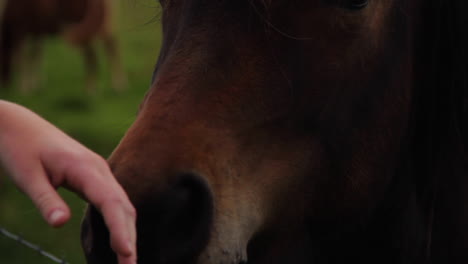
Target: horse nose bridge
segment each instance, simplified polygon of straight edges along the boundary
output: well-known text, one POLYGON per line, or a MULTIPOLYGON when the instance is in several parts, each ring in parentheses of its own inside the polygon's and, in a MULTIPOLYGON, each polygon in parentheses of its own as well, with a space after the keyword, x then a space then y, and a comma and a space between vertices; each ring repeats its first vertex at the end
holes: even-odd
POLYGON ((134 124, 108 160, 110 166, 117 179, 132 198, 150 190, 158 192, 166 186, 173 176, 178 175, 182 172, 199 172, 199 177, 210 178, 217 172, 225 169, 227 162, 236 152, 235 138, 227 132, 220 131, 215 128, 208 128, 201 124, 188 124, 184 127, 172 124, 160 124, 156 121, 152 122, 142 118, 134 124), (152 127, 154 123, 159 126, 152 127))

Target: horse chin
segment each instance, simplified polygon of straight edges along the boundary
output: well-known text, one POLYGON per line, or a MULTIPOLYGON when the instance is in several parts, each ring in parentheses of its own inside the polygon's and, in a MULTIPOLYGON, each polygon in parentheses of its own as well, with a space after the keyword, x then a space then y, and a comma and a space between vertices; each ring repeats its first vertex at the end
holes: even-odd
POLYGON ((221 263, 238 264, 244 264, 248 263, 247 260, 247 253, 246 246, 229 247, 229 249, 221 245, 217 245, 216 247, 211 247, 204 251, 200 256, 196 264, 217 264, 221 263))
POLYGON ((232 264, 243 264, 248 263, 248 259, 247 250, 249 242, 258 228, 254 221, 246 221, 240 222, 232 221, 228 222, 226 220, 214 225, 211 238, 206 247, 199 256, 197 264, 217 264, 221 263, 232 264), (225 227, 229 226, 229 228, 225 227))

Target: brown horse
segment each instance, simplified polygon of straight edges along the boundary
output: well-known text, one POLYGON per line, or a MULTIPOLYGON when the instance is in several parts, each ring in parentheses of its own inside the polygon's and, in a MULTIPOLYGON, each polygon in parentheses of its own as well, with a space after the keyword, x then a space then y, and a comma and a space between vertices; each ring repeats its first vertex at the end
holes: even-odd
POLYGON ((125 86, 125 78, 120 63, 116 40, 114 36, 111 16, 113 5, 111 0, 1 0, 0 7, 0 85, 5 86, 11 81, 13 68, 19 68, 21 81, 20 87, 25 93, 38 85, 38 70, 41 58, 41 42, 47 35, 63 35, 67 41, 78 48, 84 56, 86 69, 88 90, 94 90, 96 84, 97 58, 95 49, 93 45, 96 40, 102 40, 112 68, 114 88, 120 90, 125 86))
MULTIPOLYGON (((151 87, 142 104, 137 118, 109 160, 114 173, 131 198, 138 211, 138 237, 139 263, 189 264, 364 263, 468 263, 468 15, 468 2, 463 0, 187 0, 162 0, 164 42, 151 87)), ((102 217, 91 206, 84 219, 82 238, 88 263, 115 263, 102 217)))

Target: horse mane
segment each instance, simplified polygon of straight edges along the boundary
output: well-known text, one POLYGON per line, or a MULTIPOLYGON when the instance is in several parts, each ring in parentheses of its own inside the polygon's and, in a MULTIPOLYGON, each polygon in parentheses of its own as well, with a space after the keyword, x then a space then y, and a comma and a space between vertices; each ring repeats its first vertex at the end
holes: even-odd
POLYGON ((413 125, 415 148, 415 154, 419 156, 425 167, 434 172, 435 167, 439 165, 442 153, 446 154, 453 153, 449 156, 467 157, 468 146, 468 15, 468 2, 463 0, 432 0, 424 4, 422 17, 423 25, 415 49, 418 60, 416 71, 418 75, 414 93, 413 125))
POLYGON ((421 205, 427 213, 428 234, 427 257, 433 259, 435 263, 444 263, 459 262, 455 257, 467 256, 468 229, 466 225, 468 218, 467 206, 468 196, 465 189, 468 185, 468 15, 468 0, 429 0, 421 4, 422 12, 419 26, 421 30, 416 34, 415 53, 417 63, 415 65, 417 77, 413 96, 412 127, 412 168, 411 168, 421 205))

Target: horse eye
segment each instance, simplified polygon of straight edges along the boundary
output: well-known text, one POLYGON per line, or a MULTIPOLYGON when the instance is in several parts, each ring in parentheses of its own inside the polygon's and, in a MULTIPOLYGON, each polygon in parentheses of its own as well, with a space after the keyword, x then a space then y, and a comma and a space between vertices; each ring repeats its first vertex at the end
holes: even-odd
POLYGON ((367 0, 344 0, 342 4, 343 8, 346 8, 352 10, 359 10, 364 8, 368 5, 369 1, 367 0))

